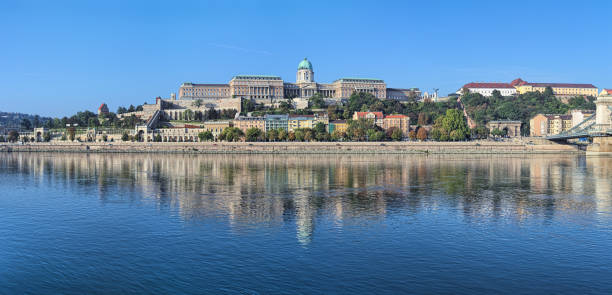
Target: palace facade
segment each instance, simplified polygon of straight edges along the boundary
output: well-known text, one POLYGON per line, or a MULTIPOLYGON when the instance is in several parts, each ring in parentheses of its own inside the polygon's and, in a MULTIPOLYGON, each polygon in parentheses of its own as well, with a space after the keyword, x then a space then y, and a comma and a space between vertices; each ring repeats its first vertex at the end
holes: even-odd
POLYGON ((314 72, 312 63, 305 58, 298 65, 295 83, 283 81, 281 77, 277 76, 253 75, 241 75, 235 76, 226 84, 196 84, 189 82, 183 83, 179 90, 179 99, 184 100, 235 98, 242 98, 265 102, 273 102, 283 98, 308 98, 318 93, 323 97, 332 100, 339 100, 347 98, 354 92, 363 92, 370 93, 379 99, 407 100, 411 98, 419 98, 421 94, 419 88, 388 88, 385 82, 380 79, 358 78, 342 78, 328 84, 315 82, 314 72))

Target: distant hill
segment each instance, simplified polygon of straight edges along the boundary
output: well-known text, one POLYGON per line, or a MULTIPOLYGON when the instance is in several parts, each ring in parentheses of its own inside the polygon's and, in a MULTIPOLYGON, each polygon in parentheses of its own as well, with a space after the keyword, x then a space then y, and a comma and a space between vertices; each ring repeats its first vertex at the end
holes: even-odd
POLYGON ((41 124, 47 121, 52 120, 52 118, 46 117, 41 117, 37 115, 24 114, 22 113, 6 112, 0 111, 0 126, 11 127, 16 127, 20 126, 22 120, 27 119, 33 123, 37 121, 41 124))

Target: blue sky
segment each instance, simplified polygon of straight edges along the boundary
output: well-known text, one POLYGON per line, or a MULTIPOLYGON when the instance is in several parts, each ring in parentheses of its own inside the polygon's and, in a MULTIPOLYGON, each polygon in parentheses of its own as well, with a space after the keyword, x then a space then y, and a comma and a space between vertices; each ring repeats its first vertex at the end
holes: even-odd
POLYGON ((105 101, 113 112, 121 105, 152 103, 156 96, 168 97, 184 81, 199 83, 226 83, 236 74, 277 74, 287 81, 294 81, 297 64, 306 56, 312 61, 317 82, 330 82, 341 77, 367 77, 384 79, 390 87, 420 87, 424 92, 438 87, 443 95, 455 91, 465 83, 473 81, 506 82, 518 77, 531 82, 559 82, 592 83, 600 88, 612 88, 612 24, 609 17, 612 1, 276 1, 23 1, 1 0, 0 5, 0 110, 33 113, 50 116, 66 116, 81 110, 94 110, 105 101))

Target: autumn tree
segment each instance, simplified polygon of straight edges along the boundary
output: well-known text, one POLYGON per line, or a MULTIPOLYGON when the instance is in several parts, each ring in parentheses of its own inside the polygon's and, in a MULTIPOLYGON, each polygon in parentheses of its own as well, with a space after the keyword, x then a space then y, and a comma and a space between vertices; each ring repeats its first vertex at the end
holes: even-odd
POLYGON ((427 130, 424 128, 419 128, 416 135, 417 139, 423 141, 427 139, 428 133, 427 135, 427 130))
POLYGON ((417 137, 417 133, 414 131, 410 131, 408 135, 411 140, 415 140, 417 137))

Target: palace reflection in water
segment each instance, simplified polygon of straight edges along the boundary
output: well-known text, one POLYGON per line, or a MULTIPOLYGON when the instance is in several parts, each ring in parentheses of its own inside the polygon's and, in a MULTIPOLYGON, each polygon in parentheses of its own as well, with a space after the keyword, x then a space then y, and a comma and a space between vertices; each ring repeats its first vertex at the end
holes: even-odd
POLYGON ((295 224, 297 239, 304 244, 311 242, 318 218, 328 218, 339 226, 356 218, 385 219, 388 214, 418 214, 422 212, 442 211, 448 214, 456 214, 469 222, 478 218, 520 220, 532 217, 548 220, 557 216, 578 214, 596 217, 598 212, 612 212, 612 158, 575 156, 471 156, 449 155, 444 156, 398 155, 365 156, 361 155, 275 155, 216 155, 102 154, 26 154, 14 153, 0 155, 1 173, 13 173, 35 178, 40 185, 63 185, 70 189, 82 187, 96 188, 101 202, 154 202, 161 208, 176 208, 184 220, 194 220, 212 218, 226 218, 234 230, 256 225, 270 225, 295 224))

